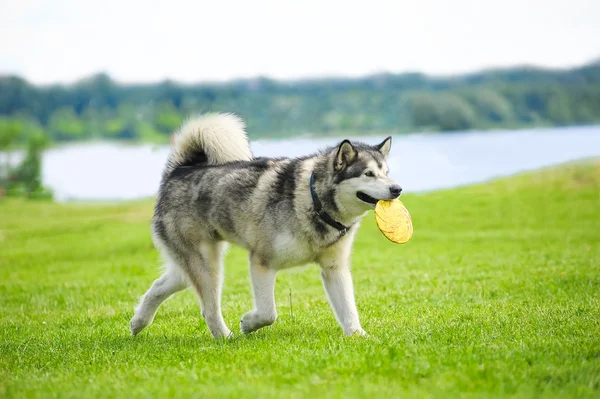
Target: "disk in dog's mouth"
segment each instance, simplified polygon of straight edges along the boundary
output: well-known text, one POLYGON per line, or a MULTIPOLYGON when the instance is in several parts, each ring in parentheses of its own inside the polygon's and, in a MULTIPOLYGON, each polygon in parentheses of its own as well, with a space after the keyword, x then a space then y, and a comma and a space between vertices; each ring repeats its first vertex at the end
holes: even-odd
POLYGON ((384 201, 379 201, 375 208, 376 223, 381 232, 391 241, 398 244, 406 243, 412 237, 413 231, 412 219, 408 211, 401 201, 397 200, 392 200, 384 201))
POLYGON ((376 205, 379 200, 366 194, 366 193, 361 192, 357 192, 356 194, 357 198, 364 202, 365 202, 374 206, 376 205))

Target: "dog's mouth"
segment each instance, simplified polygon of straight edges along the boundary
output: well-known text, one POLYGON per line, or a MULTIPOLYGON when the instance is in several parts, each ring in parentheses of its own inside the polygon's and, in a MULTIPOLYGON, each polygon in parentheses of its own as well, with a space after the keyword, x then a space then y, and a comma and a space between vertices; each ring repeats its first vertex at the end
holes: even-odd
POLYGON ((356 193, 357 198, 364 202, 372 205, 376 205, 379 200, 373 197, 372 197, 365 193, 360 191, 356 193))

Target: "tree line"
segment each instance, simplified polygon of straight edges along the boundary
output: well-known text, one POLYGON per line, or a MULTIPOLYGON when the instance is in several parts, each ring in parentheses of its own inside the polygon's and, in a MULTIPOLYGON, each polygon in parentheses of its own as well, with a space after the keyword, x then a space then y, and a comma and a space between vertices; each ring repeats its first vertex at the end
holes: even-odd
POLYGON ((52 198, 52 191, 42 186, 41 176, 42 158, 42 153, 49 143, 49 139, 43 130, 33 128, 18 119, 0 118, 0 199, 6 195, 15 196, 22 196, 28 198, 52 198), (20 162, 11 162, 11 157, 15 155, 12 151, 18 142, 26 148, 20 162))
POLYGON ((489 71, 452 77, 431 77, 421 74, 381 74, 355 79, 320 79, 289 81, 277 81, 266 78, 233 81, 229 83, 185 85, 170 81, 153 84, 119 84, 105 74, 99 74, 70 85, 35 86, 16 76, 0 76, 0 128, 18 125, 22 132, 17 141, 23 143, 34 133, 42 133, 47 139, 57 142, 97 139, 167 142, 172 133, 188 115, 212 111, 237 113, 246 120, 250 137, 293 137, 303 135, 346 135, 525 127, 532 126, 562 126, 600 123, 600 63, 596 62, 582 67, 565 70, 552 70, 526 67, 489 71))

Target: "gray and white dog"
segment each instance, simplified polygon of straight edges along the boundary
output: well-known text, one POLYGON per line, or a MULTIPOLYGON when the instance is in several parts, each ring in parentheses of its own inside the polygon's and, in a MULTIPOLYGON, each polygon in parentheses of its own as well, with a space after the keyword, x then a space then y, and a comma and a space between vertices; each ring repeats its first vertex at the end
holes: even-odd
POLYGON ((298 158, 253 158, 242 120, 231 114, 207 114, 186 122, 177 134, 162 177, 152 225, 153 239, 166 261, 164 273, 142 297, 130 324, 133 336, 151 323, 160 304, 176 292, 192 286, 198 295, 203 318, 214 337, 229 337, 231 332, 223 320, 220 303, 223 278, 223 259, 228 241, 249 250, 250 273, 254 296, 254 308, 243 316, 240 323, 241 331, 246 334, 274 323, 277 317, 274 290, 276 274, 279 270, 314 262, 321 266, 321 277, 330 303, 337 319, 346 335, 365 334, 360 324, 355 302, 350 266, 351 247, 361 219, 380 200, 396 199, 401 194, 401 187, 388 177, 387 157, 391 146, 391 136, 375 146, 346 140, 317 154, 298 158))

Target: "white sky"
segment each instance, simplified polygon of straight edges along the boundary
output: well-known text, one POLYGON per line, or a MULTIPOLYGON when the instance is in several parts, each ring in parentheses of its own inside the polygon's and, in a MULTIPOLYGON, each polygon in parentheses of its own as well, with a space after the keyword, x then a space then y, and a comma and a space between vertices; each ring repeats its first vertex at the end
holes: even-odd
POLYGON ((0 0, 0 74, 12 73, 21 75, 35 83, 71 82, 100 71, 106 72, 119 81, 146 82, 169 78, 184 82, 219 80, 262 75, 282 79, 316 76, 353 76, 385 71, 394 72, 419 71, 432 74, 452 74, 492 67, 526 64, 554 67, 580 65, 600 56, 600 0, 399 0, 395 1, 261 0, 163 1, 139 0, 0 0))

